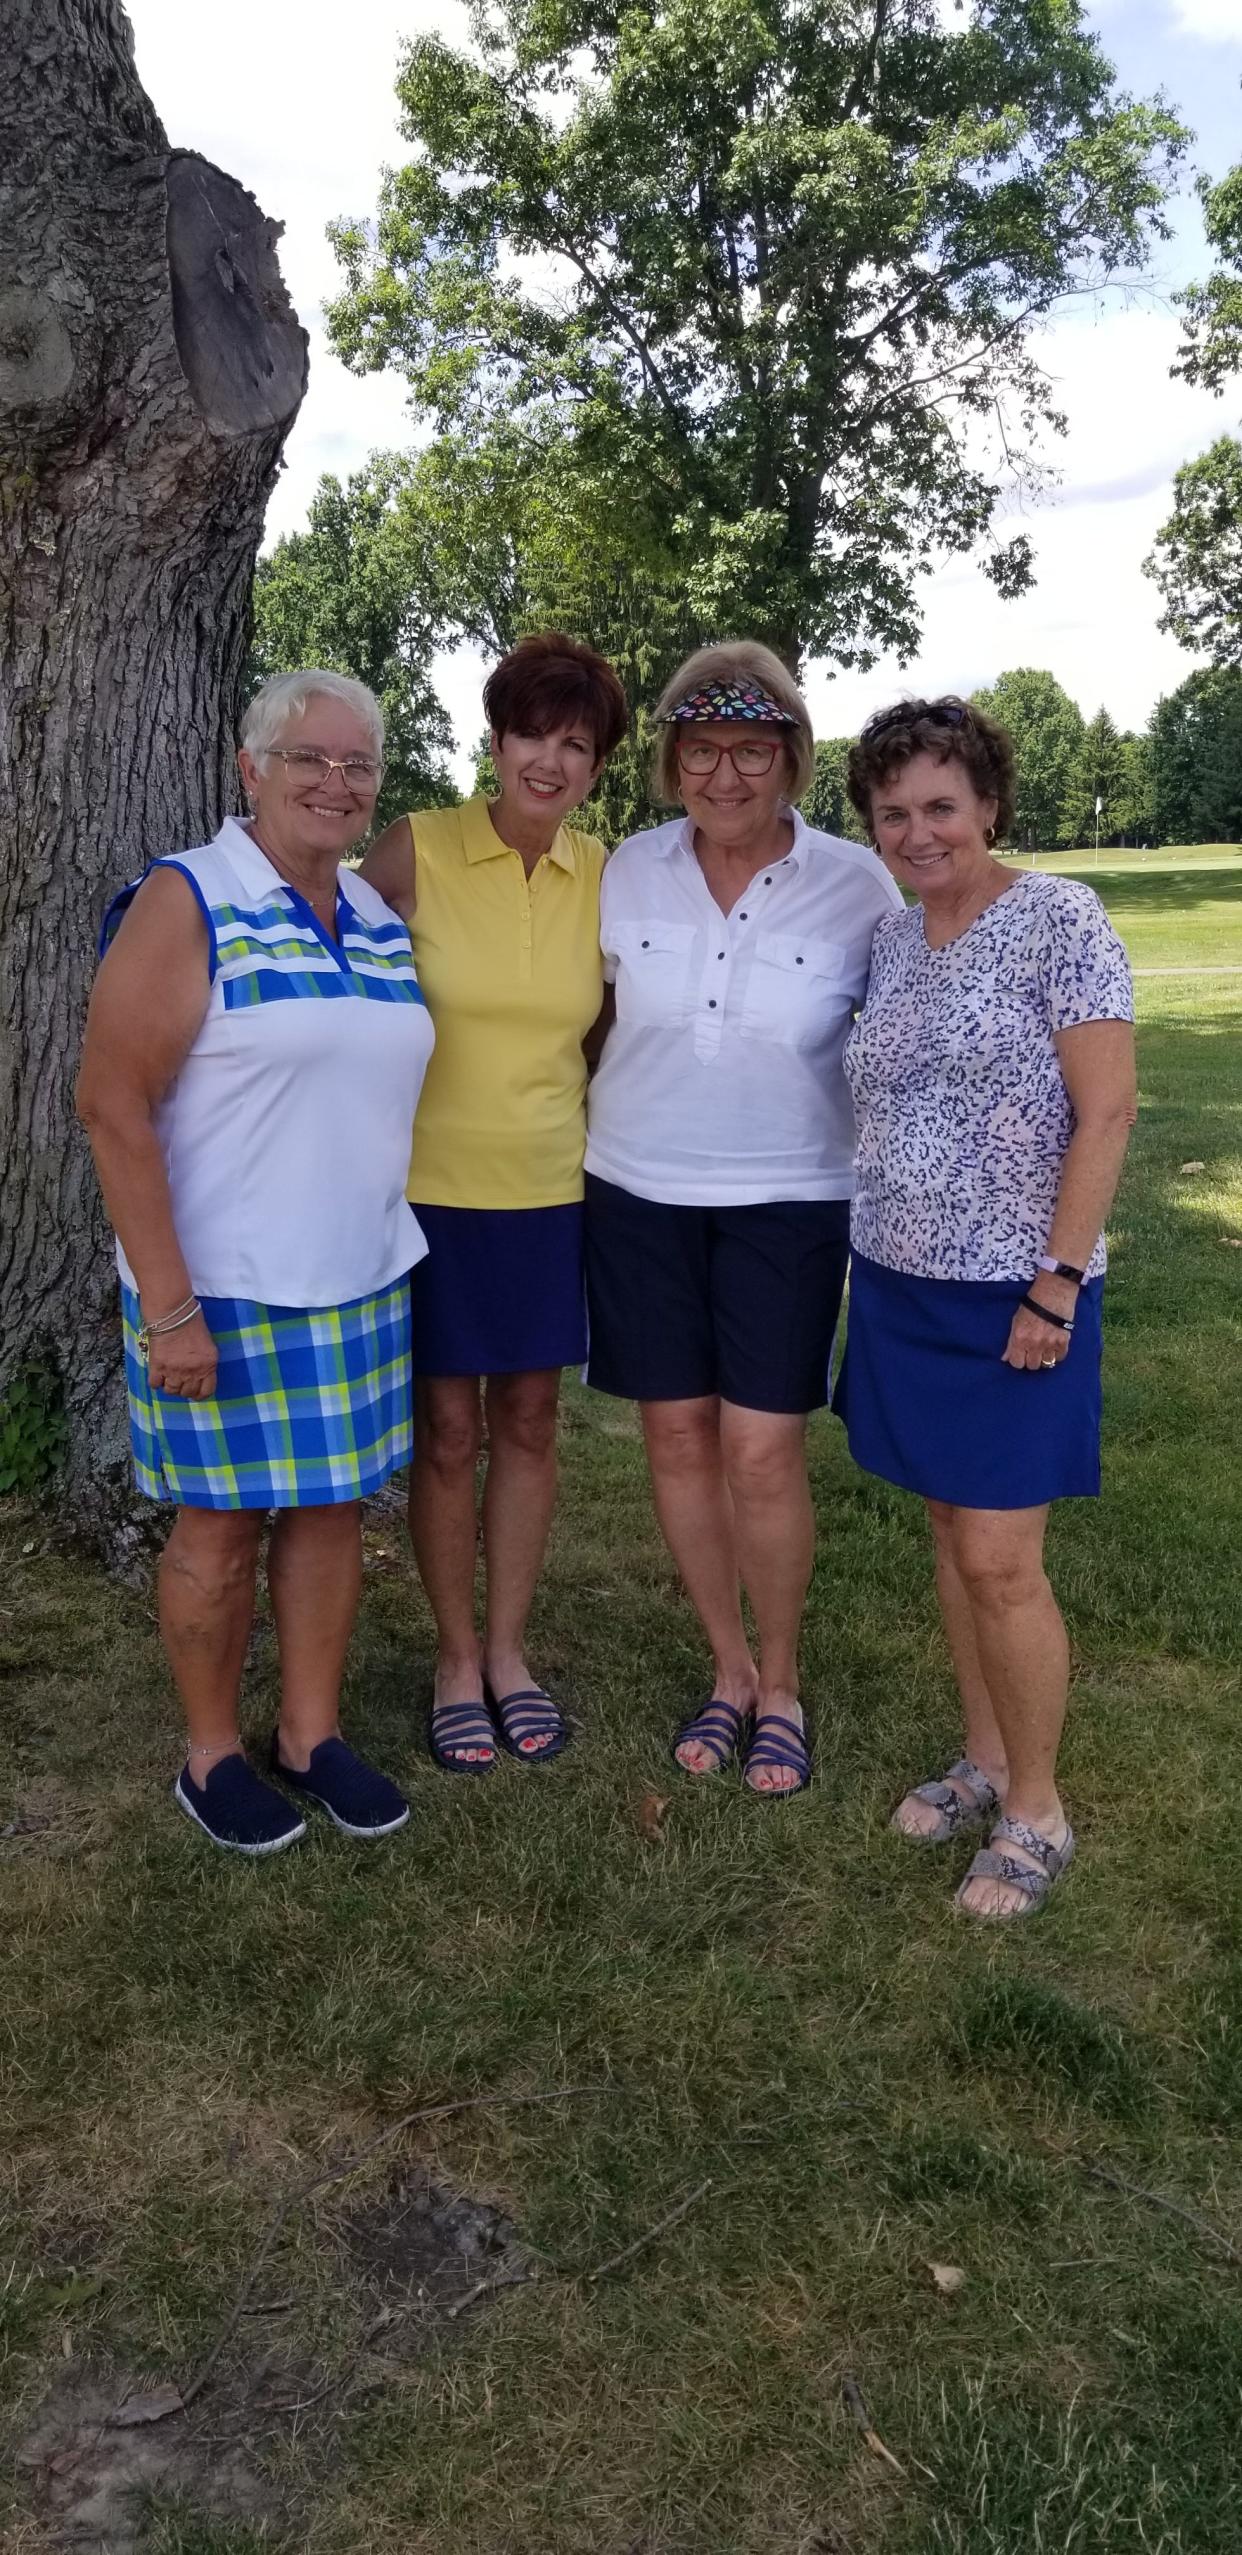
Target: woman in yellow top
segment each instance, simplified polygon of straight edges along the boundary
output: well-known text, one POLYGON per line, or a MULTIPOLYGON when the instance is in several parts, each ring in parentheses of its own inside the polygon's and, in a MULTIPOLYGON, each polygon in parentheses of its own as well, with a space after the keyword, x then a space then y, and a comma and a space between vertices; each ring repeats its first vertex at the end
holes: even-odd
POLYGON ((437 1039, 416 1119, 408 1192, 430 1247, 412 1288, 417 1437, 408 1511, 416 1560, 437 1623, 438 1653, 431 1727, 432 1754, 447 1771, 480 1774, 495 1765, 496 1740, 528 1763, 557 1755, 568 1739, 561 1713, 527 1668, 524 1636, 556 1497, 555 1427, 561 1368, 586 1358, 582 1223, 586 1072, 583 1042, 601 1012, 603 985, 598 917, 605 846, 562 821, 584 800, 627 729, 627 700, 615 672, 593 651, 554 631, 525 639, 492 672, 483 694, 499 796, 398 819, 377 841, 362 874, 406 920, 437 1039), (485 1413, 489 1461, 481 1506, 487 1599, 482 1643, 475 1622, 476 1475, 485 1413))

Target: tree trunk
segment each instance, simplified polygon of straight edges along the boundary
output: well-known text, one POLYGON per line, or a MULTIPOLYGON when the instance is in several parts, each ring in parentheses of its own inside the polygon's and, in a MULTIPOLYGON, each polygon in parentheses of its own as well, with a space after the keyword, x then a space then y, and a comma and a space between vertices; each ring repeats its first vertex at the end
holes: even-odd
POLYGON ((275 226, 237 183, 194 154, 172 150, 138 80, 121 0, 6 0, 6 76, 0 102, 0 511, 6 576, 0 592, 0 1404, 15 1371, 31 1362, 62 1379, 68 1431, 64 1493, 69 1514, 114 1561, 136 1547, 122 1392, 119 1312, 111 1243, 72 1100, 73 1081, 101 914, 111 893, 156 853, 209 839, 236 798, 233 753, 254 561, 282 447, 306 386, 306 343, 279 276, 275 226))

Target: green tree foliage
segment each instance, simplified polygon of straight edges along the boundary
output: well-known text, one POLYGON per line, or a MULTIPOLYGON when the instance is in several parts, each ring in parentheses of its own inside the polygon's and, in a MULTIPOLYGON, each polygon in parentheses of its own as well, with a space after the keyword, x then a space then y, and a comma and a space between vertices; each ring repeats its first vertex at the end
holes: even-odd
POLYGON ((1227 435, 1175 473, 1173 514, 1157 534, 1154 551, 1143 566, 1159 587, 1166 605, 1158 626, 1171 632, 1183 647, 1207 656, 1218 666, 1242 665, 1242 443, 1227 435))
POLYGON ((683 604, 616 531, 581 504, 564 453, 552 440, 537 454, 502 432, 483 451, 446 438, 416 455, 379 454, 343 488, 333 477, 322 480, 307 533, 285 539, 260 567, 256 588, 255 676, 298 661, 332 663, 369 681, 386 702, 390 758, 380 816, 456 796, 440 756, 452 737, 427 673, 432 652, 466 638, 495 660, 528 631, 555 626, 597 647, 614 663, 636 708, 632 733, 610 765, 585 818, 612 842, 652 819, 647 780, 652 740, 647 710, 676 664, 703 636, 683 604))
POLYGON ((1126 732, 1120 737, 1121 759, 1120 777, 1111 812, 1115 836, 1123 845, 1149 845, 1156 841, 1155 776, 1150 736, 1126 732))
POLYGON ((410 549, 403 521, 391 498, 399 466, 380 461, 342 486, 334 476, 321 480, 306 531, 283 537, 256 570, 250 674, 252 683, 279 672, 313 664, 352 674, 369 685, 381 702, 386 722, 385 775, 376 822, 415 807, 452 803, 458 796, 444 757, 452 745, 452 728, 430 681, 429 661, 436 642, 436 621, 421 602, 420 562, 410 549))
POLYGON ((565 511, 613 560, 620 545, 706 636, 740 629, 771 640, 793 664, 806 652, 857 665, 916 642, 918 575, 938 553, 991 545, 987 569, 1004 592, 1030 582, 1030 544, 992 542, 1001 483, 1032 469, 1032 440, 1052 413, 1030 331, 1066 290, 1143 264, 1185 136, 1165 107, 1122 97, 1075 0, 979 0, 948 24, 933 0, 602 0, 473 0, 471 52, 424 36, 405 55, 398 91, 412 159, 386 181, 377 226, 336 226, 347 286, 330 315, 335 348, 355 369, 395 366, 439 439, 433 464, 468 495, 453 536, 503 577, 509 553, 469 494, 508 474, 519 509, 558 455, 565 511))
POLYGON ((1121 737, 1109 712, 1103 706, 1083 729, 1081 742, 1069 774, 1063 816, 1063 839, 1074 844, 1093 843, 1096 837, 1096 801, 1100 800, 1099 841, 1111 843, 1119 829, 1116 811, 1120 803, 1125 768, 1121 737))
POLYGON ((1002 723, 1013 737, 1018 767, 1017 801, 1012 839, 1025 850, 1052 849, 1073 838, 1066 830, 1071 784, 1083 746, 1084 724, 1078 707, 1049 671, 1021 667, 1001 675, 994 685, 973 695, 979 707, 1002 723))
POLYGON ((835 836, 862 841, 867 839, 866 829, 850 801, 846 790, 846 765, 851 742, 849 738, 817 740, 815 748, 815 768, 810 788, 801 802, 803 816, 808 824, 835 836))
MULTIPOLYGON (((1174 482, 1174 512, 1160 531, 1144 569, 1160 588, 1166 607, 1159 623, 1186 648, 1209 657, 1217 667, 1242 666, 1242 442, 1224 435, 1201 456, 1179 469, 1174 482)), ((1231 377, 1242 371, 1242 162, 1217 186, 1200 183, 1208 239, 1221 261, 1205 284, 1191 286, 1181 297, 1185 334, 1174 374, 1221 395, 1231 377)))
POLYGON ((1157 704, 1150 723, 1155 829, 1159 842, 1242 841, 1242 671, 1230 668, 1199 671, 1157 704))
POLYGON ((1174 372, 1193 385, 1202 385, 1220 395, 1231 376, 1242 370, 1242 161, 1215 186, 1205 179, 1199 185, 1208 243, 1221 261, 1204 284, 1191 286, 1180 298, 1184 316, 1184 340, 1174 372))

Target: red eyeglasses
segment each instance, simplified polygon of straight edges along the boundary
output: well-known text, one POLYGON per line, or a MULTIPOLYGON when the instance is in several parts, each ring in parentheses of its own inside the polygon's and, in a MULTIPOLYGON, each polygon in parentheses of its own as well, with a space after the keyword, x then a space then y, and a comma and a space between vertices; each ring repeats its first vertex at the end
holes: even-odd
POLYGON ((780 749, 779 743, 769 740, 744 740, 735 745, 714 745, 709 740, 678 736, 676 754, 682 770, 694 777, 706 777, 715 771, 722 757, 729 759, 735 772, 741 777, 758 777, 768 774, 780 749))

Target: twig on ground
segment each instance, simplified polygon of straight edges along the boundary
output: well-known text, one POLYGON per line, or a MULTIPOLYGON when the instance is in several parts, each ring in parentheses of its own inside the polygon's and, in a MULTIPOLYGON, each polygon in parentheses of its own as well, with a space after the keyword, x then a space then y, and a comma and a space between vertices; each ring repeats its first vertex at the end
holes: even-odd
MULTIPOLYGON (((541 2282, 571 2282, 579 2279, 589 2286, 621 2269, 665 2232, 682 2220, 713 2186, 709 2177, 657 2222, 620 2251, 588 2271, 567 2270, 534 2262, 506 2268, 478 2280, 443 2309, 446 2320, 455 2320, 471 2306, 506 2289, 541 2282)), ((365 2342, 413 2312, 421 2301, 415 2300, 401 2307, 384 2309, 366 2333, 365 2342)))
POLYGON ((841 2382, 842 2400, 861 2432, 868 2448, 894 2472, 904 2479, 905 2471, 876 2430, 868 2406, 857 2381, 850 2372, 845 2372, 841 2382))
POLYGON ((1242 2250, 1219 2229, 1194 2211, 1164 2195, 1132 2182, 1101 2164, 1084 2160, 1084 2170, 1088 2176, 1133 2199, 1144 2201, 1159 2210, 1176 2217, 1223 2250, 1233 2263, 1242 2266, 1242 2250))
POLYGON ((344 2162, 299 2184, 278 2204, 220 2334, 199 2369, 170 2410, 187 2410, 207 2385, 249 2305, 278 2238, 293 2211, 312 2198, 349 2178, 377 2153, 406 2132, 425 2122, 484 2108, 525 2106, 613 2095, 623 2090, 617 2085, 607 2084, 553 2089, 529 2094, 487 2094, 419 2107, 376 2134, 344 2162))
POLYGON ((444 2311, 448 2320, 454 2320, 481 2297, 512 2287, 526 2285, 540 2280, 562 2276, 554 2272, 549 2272, 536 2263, 503 2270, 477 2281, 466 2291, 457 2297, 444 2311))
POLYGON ((592 2284, 617 2271, 684 2217, 714 2187, 710 2176, 655 2224, 625 2248, 582 2276, 592 2284))

